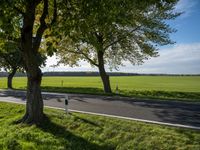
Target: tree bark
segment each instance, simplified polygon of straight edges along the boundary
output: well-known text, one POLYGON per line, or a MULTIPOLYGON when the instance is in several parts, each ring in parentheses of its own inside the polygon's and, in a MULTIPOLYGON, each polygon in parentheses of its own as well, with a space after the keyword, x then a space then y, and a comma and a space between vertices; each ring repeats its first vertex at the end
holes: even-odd
MULTIPOLYGON (((23 26, 21 32, 21 47, 24 61, 25 65, 25 69, 26 71, 28 80, 27 85, 27 95, 26 108, 26 112, 24 116, 20 121, 21 122, 31 124, 39 124, 42 122, 44 114, 43 113, 43 100, 42 98, 40 84, 41 86, 42 75, 41 71, 39 67, 40 65, 38 61, 39 52, 38 51, 41 40, 42 35, 43 33, 46 28, 44 28, 44 30, 41 30, 41 26, 42 28, 43 26, 42 22, 38 30, 36 37, 33 37, 33 29, 35 18, 35 14, 36 6, 39 4, 40 0, 38 1, 34 1, 27 3, 26 10, 26 11, 23 17, 23 26)), ((45 17, 43 14, 41 17, 43 22, 44 21, 45 17)), ((46 15, 46 9, 49 9, 45 7, 45 11, 43 11, 46 15)), ((44 4, 46 4, 46 0, 44 4)))
POLYGON ((13 68, 11 72, 11 74, 10 72, 7 78, 7 87, 10 89, 14 88, 12 86, 12 81, 15 74, 17 70, 17 68, 13 68))
POLYGON ((26 111, 26 112, 22 120, 22 122, 30 124, 40 124, 42 122, 44 114, 43 113, 43 100, 42 98, 40 84, 41 86, 42 75, 41 71, 38 67, 38 70, 34 76, 27 71, 28 76, 27 91, 26 111))
POLYGON ((49 0, 32 0, 30 1, 25 3, 25 8, 23 14, 22 13, 23 19, 23 25, 21 31, 21 49, 22 51, 25 68, 27 75, 28 80, 27 85, 27 93, 26 112, 24 116, 21 121, 26 123, 33 124, 38 124, 42 123, 44 117, 43 108, 43 101, 41 91, 41 85, 42 75, 40 67, 41 63, 41 62, 38 61, 40 54, 39 50, 41 43, 43 34, 48 27, 52 25, 56 22, 57 13, 57 9, 56 0, 54 0, 54 9, 53 18, 51 22, 52 23, 47 24, 45 20, 49 16, 48 12, 49 8, 49 0), (36 10, 37 6, 41 3, 43 3, 43 10, 39 20, 40 24, 39 26, 35 28, 34 24, 36 17, 36 10), (35 34, 34 30, 37 29, 35 34))
POLYGON ((101 51, 98 51, 98 63, 99 61, 98 67, 99 71, 103 84, 104 88, 104 92, 107 93, 112 93, 111 86, 110 85, 109 74, 108 76, 105 70, 104 63, 103 55, 105 54, 101 51))

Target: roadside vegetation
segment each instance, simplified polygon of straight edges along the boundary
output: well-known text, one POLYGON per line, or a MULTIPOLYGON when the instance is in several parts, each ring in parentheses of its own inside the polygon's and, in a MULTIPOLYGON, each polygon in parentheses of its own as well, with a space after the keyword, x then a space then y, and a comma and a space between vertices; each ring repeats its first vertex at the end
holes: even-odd
POLYGON ((87 150, 92 149, 98 150, 116 149, 120 150, 131 149, 146 149, 150 150, 159 149, 180 149, 184 150, 189 149, 194 150, 200 149, 200 132, 193 130, 170 127, 158 125, 149 124, 106 117, 76 113, 73 113, 67 116, 62 110, 45 109, 46 116, 42 125, 37 126, 35 125, 30 126, 25 124, 17 124, 16 121, 21 118, 24 113, 25 107, 22 105, 0 102, 0 149, 9 150, 23 149, 25 150, 30 149, 35 150, 52 149, 56 150, 61 149, 87 150))
MULTIPOLYGON (((179 0, 167 0, 149 1, 129 0, 109 1, 73 0, 75 1, 55 0, 32 0, 28 2, 16 0, 9 1, 1 0, 0 11, 0 52, 12 54, 8 51, 18 49, 21 57, 23 57, 22 62, 22 68, 27 72, 27 96, 26 111, 20 122, 31 124, 39 124, 43 122, 43 103, 41 83, 43 75, 41 69, 41 64, 46 63, 42 59, 42 55, 47 56, 51 56, 54 54, 58 56, 62 56, 60 62, 66 65, 75 66, 80 60, 87 61, 93 66, 97 66, 103 85, 105 94, 113 94, 110 84, 109 76, 106 72, 105 67, 106 63, 111 70, 116 69, 123 65, 123 61, 128 61, 134 65, 139 65, 149 58, 158 56, 158 50, 160 46, 171 44, 175 42, 170 39, 170 34, 177 30, 172 28, 168 22, 177 18, 182 14, 175 9, 179 0)), ((16 67, 10 78, 10 82, 8 82, 8 87, 12 88, 12 78, 15 73, 16 67)), ((0 68, 5 67, 3 64, 0 68)))
MULTIPOLYGON (((118 86, 118 91, 119 91, 118 95, 123 96, 135 97, 145 99, 177 100, 182 101, 200 101, 200 76, 191 77, 187 76, 188 77, 178 76, 140 76, 128 76, 126 77, 111 77, 111 86, 114 93, 111 95, 116 95, 116 86, 118 86)), ((43 91, 59 92, 66 93, 73 93, 94 94, 101 95, 105 94, 103 90, 102 83, 100 77, 43 77, 42 86, 43 91)), ((16 89, 22 89, 22 90, 26 88, 26 77, 15 77, 13 81, 13 87, 16 89)), ((0 78, 0 88, 7 88, 6 83, 6 78, 0 78)))

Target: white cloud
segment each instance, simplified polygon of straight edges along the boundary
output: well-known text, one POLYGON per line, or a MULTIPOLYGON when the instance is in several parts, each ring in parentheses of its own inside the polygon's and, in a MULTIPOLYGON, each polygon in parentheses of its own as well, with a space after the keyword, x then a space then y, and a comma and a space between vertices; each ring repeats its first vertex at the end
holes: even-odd
POLYGON ((43 71, 89 71, 87 70, 92 71, 97 71, 97 69, 90 66, 90 64, 84 61, 80 61, 79 64, 81 65, 77 67, 73 67, 73 68, 66 65, 61 64, 61 65, 53 67, 55 65, 57 65, 58 60, 56 56, 55 55, 51 57, 48 57, 46 64, 46 67, 42 68, 43 71))
MULTIPOLYGON (((125 61, 125 67, 120 67, 119 71, 124 72, 146 73, 169 73, 176 74, 174 73, 181 74, 200 74, 200 43, 195 43, 191 44, 181 44, 175 45, 171 48, 166 48, 159 51, 160 56, 146 61, 143 65, 139 66, 133 66, 129 63, 125 61)), ((60 66, 53 68, 49 66, 56 64, 57 61, 55 56, 52 56, 54 57, 48 59, 47 62, 47 67, 44 68, 43 71, 98 71, 98 69, 97 68, 93 68, 86 62, 80 62, 81 67, 76 67, 72 68, 68 66, 58 65, 60 66)))
POLYGON ((188 17, 192 14, 193 11, 194 13, 194 8, 195 6, 198 2, 198 0, 180 0, 177 4, 175 8, 175 11, 178 12, 185 12, 179 17, 183 18, 188 17))
MULTIPOLYGON (((200 43, 194 43, 192 44, 183 44, 175 45, 175 46, 171 48, 167 48, 159 51, 160 55, 159 57, 155 58, 153 58, 147 61, 141 66, 137 66, 131 67, 129 63, 127 66, 129 69, 128 73, 129 72, 149 73, 178 73, 182 74, 186 73, 188 74, 192 73, 195 74, 200 73, 200 43)), ((126 68, 120 68, 123 70, 126 68)))

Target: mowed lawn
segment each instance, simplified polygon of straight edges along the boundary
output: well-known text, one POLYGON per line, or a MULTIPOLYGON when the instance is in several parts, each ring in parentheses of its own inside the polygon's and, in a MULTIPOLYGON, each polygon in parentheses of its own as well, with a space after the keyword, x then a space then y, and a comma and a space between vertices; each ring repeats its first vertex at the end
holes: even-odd
POLYGON ((45 109, 45 112, 48 117, 44 121, 42 125, 38 126, 30 126, 23 124, 16 124, 16 121, 23 116, 25 108, 23 105, 4 103, 0 102, 0 149, 5 150, 62 150, 66 149, 73 150, 133 150, 141 149, 146 150, 154 150, 158 149, 169 150, 177 149, 184 150, 200 150, 200 131, 194 130, 163 126, 144 123, 134 121, 130 121, 99 116, 74 113, 67 115, 62 110, 45 109))
MULTIPOLYGON (((200 76, 123 76, 119 77, 111 77, 111 85, 114 93, 117 85, 119 89, 119 94, 127 96, 133 96, 155 98, 169 98, 192 99, 200 99, 200 76)), ((43 77, 42 84, 43 89, 47 91, 63 92, 78 93, 103 94, 103 88, 102 83, 100 77, 43 77)), ((26 86, 26 77, 15 77, 13 81, 14 88, 19 89, 24 89, 26 86)), ((6 78, 0 78, 0 88, 6 88, 6 78)))

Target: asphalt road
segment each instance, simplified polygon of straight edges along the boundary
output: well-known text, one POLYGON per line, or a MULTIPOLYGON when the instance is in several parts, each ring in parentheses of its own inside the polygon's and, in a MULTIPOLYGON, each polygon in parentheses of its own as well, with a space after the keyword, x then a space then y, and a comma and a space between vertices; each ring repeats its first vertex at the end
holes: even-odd
MULTIPOLYGON (((175 124, 179 124, 183 125, 196 127, 200 128, 200 103, 173 102, 167 101, 140 100, 135 99, 131 98, 113 97, 107 96, 100 96, 80 94, 68 94, 69 98, 69 109, 104 114, 119 116, 147 120, 168 123, 175 124)), ((64 108, 64 102, 65 94, 51 93, 44 92, 43 97, 45 106, 49 106, 53 107, 64 108)), ((0 93, 0 101, 4 101, 25 102, 26 98, 26 92, 22 91, 12 91, 2 90, 0 93)))

